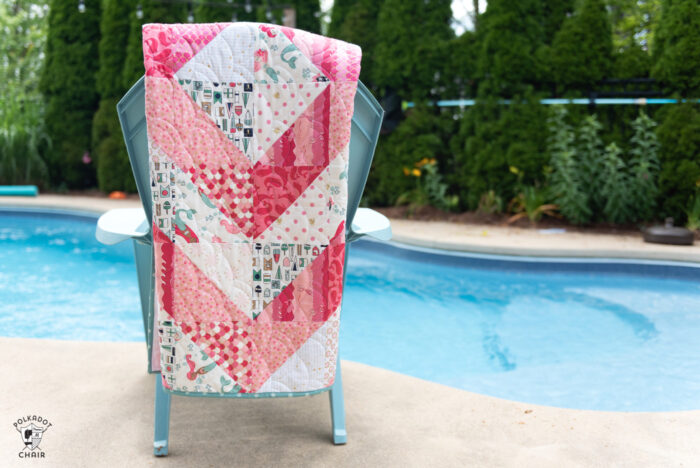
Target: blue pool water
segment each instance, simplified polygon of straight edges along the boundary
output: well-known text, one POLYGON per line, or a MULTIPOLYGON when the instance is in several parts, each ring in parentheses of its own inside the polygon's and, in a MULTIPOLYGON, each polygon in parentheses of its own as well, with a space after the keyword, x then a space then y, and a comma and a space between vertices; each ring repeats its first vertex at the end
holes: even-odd
MULTIPOLYGON (((368 242, 353 244, 349 263, 341 332, 341 357, 475 392, 531 403, 585 409, 631 411, 700 410, 700 270, 685 266, 661 266, 652 264, 519 262, 434 255, 368 242)), ((106 248, 94 240, 95 218, 0 213, 0 335, 83 340, 144 340, 133 257, 130 244, 106 248)))

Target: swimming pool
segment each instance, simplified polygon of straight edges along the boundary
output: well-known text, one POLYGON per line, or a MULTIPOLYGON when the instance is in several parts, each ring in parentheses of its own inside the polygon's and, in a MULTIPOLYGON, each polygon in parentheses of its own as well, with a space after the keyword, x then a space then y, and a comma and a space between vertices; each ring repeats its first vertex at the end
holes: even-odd
MULTIPOLYGON (((341 357, 392 370, 466 390, 524 402, 572 408, 626 411, 662 411, 700 409, 700 269, 689 265, 642 262, 602 261, 589 262, 517 260, 479 256, 456 256, 363 241, 351 248, 341 330, 341 357)), ((94 216, 0 211, 0 335, 83 340, 144 340, 131 245, 103 246, 94 241, 94 216)))

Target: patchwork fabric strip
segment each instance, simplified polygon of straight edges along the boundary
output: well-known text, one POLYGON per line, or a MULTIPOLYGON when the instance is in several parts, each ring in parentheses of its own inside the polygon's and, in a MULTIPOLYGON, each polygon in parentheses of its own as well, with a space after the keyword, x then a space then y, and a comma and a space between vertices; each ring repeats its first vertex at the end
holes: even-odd
POLYGON ((258 23, 218 23, 214 24, 146 24, 143 28, 147 120, 153 204, 153 231, 156 282, 155 301, 159 367, 165 386, 174 391, 211 394, 286 392, 309 392, 330 387, 335 378, 345 247, 345 225, 350 127, 362 53, 357 46, 290 28, 258 23))

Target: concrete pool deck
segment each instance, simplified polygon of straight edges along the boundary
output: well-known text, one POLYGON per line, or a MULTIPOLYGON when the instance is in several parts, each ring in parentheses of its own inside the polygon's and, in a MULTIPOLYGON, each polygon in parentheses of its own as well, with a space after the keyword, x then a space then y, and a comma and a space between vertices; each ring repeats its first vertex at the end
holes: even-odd
MULTIPOLYGON (((146 373, 146 352, 144 343, 77 342, 0 337, 0 353, 3 357, 0 403, 5 428, 0 430, 0 466, 249 466, 420 466, 506 466, 521 467, 618 466, 623 467, 700 466, 700 411, 633 413, 570 410, 508 401, 453 388, 361 364, 342 361, 349 441, 347 446, 335 447, 330 443, 330 418, 327 394, 305 398, 253 401, 173 397, 170 455, 164 459, 152 458, 153 402, 154 378, 146 373), (52 423, 41 444, 47 458, 36 462, 17 458, 23 443, 11 423, 28 414, 42 415, 52 423)), ((534 255, 533 248, 545 253, 567 248, 577 251, 566 256, 600 256, 604 246, 614 253, 620 242, 630 244, 626 252, 645 251, 640 257, 700 262, 700 247, 672 247, 643 244, 640 239, 616 240, 600 235, 577 234, 575 246, 566 245, 564 236, 529 232, 509 234, 488 226, 486 236, 476 227, 392 220, 399 241, 435 247, 448 247, 429 243, 438 235, 466 250, 469 246, 479 252, 509 253, 498 249, 515 248, 520 255, 534 255)), ((29 199, 0 196, 0 205, 85 209, 100 212, 111 208, 140 206, 138 201, 50 195, 29 199)))
POLYGON ((327 394, 291 399, 237 400, 173 397, 169 457, 159 460, 152 456, 154 377, 145 373, 145 345, 141 343, 107 343, 7 338, 0 338, 0 353, 3 357, 0 403, 3 425, 0 431, 0 466, 28 466, 136 466, 219 467, 223 466, 386 467, 470 466, 499 467, 546 467, 615 466, 622 467, 697 466, 700 462, 700 411, 668 413, 622 413, 568 410, 508 401, 467 392, 361 364, 343 361, 343 375, 347 415, 348 445, 335 447, 330 440, 330 414, 327 394), (47 457, 37 463, 17 458, 23 443, 11 423, 26 414, 42 415, 53 424, 40 443, 47 457))
MULTIPOLYGON (((700 245, 688 246, 675 246, 644 243, 641 235, 620 235, 542 230, 503 226, 418 221, 402 219, 392 219, 393 241, 423 247, 487 254, 552 257, 590 257, 665 260, 700 263, 700 245)), ((103 212, 113 208, 137 207, 141 205, 137 199, 115 200, 100 197, 57 195, 41 195, 37 197, 0 197, 0 206, 49 207, 103 212)))

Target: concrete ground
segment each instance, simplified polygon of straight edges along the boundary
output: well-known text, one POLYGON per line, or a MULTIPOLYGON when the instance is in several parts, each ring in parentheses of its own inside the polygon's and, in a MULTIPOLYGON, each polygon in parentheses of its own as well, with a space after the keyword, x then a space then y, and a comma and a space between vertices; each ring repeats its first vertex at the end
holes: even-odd
POLYGON ((237 400, 173 397, 171 423, 170 456, 160 459, 152 457, 153 405, 154 378, 145 373, 145 344, 135 343, 103 343, 7 338, 0 338, 1 371, 0 395, 0 466, 83 467, 107 466, 258 467, 271 466, 294 467, 418 467, 441 466, 552 467, 602 466, 636 467, 700 466, 700 411, 669 413, 620 413, 567 410, 501 400, 460 390, 356 363, 343 361, 343 372, 349 440, 347 446, 333 446, 330 437, 330 414, 327 394, 303 398, 271 400, 237 400), (28 413, 41 414, 54 425, 45 433, 40 447, 47 453, 44 460, 21 460, 17 454, 23 445, 11 422, 28 413))
MULTIPOLYGON (((700 411, 665 413, 623 413, 570 410, 513 402, 471 393, 353 362, 342 362, 349 440, 347 446, 332 446, 330 436, 330 415, 327 395, 281 400, 233 400, 173 397, 170 456, 159 460, 152 456, 154 377, 147 375, 144 343, 103 343, 7 338, 0 339, 0 467, 25 466, 91 467, 96 466, 180 466, 191 467, 254 466, 425 467, 429 466, 598 467, 639 467, 700 466, 700 411), (11 422, 28 414, 41 414, 53 424, 40 443, 47 457, 39 461, 17 458, 23 442, 11 422)), ((481 252, 573 256, 625 256, 700 261, 700 247, 669 247, 644 244, 640 239, 592 234, 546 234, 531 230, 392 220, 397 240, 420 245, 481 252)), ((0 204, 46 206, 102 211, 114 207, 139 206, 137 201, 48 195, 30 199, 0 197, 0 204)))

